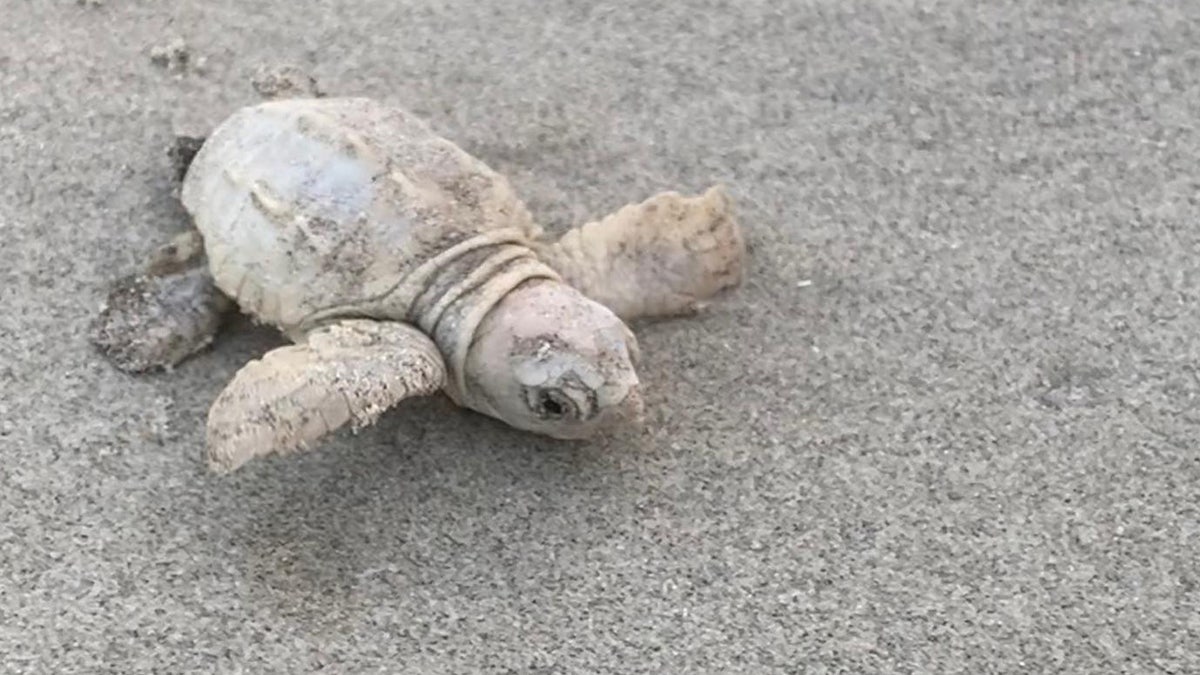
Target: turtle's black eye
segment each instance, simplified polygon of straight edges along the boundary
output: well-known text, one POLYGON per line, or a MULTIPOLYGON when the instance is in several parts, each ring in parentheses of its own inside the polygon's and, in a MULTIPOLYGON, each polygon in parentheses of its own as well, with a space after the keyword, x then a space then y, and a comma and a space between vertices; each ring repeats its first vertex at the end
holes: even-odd
POLYGON ((547 416, 554 417, 561 416, 564 411, 562 405, 547 393, 543 393, 541 397, 540 404, 541 409, 547 416))
POLYGON ((540 388, 531 390, 527 394, 527 402, 532 410, 539 418, 553 420, 568 417, 578 417, 578 412, 574 401, 563 392, 557 389, 540 388))

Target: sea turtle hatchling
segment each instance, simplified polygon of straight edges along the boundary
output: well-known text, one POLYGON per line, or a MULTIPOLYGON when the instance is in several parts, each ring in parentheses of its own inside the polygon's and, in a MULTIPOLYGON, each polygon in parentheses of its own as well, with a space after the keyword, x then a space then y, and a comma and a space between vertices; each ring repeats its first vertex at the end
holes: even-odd
POLYGON ((183 178, 181 201, 196 226, 159 250, 145 270, 117 281, 93 327, 92 341, 121 369, 132 372, 170 367, 210 343, 225 313, 234 307, 280 330, 291 342, 243 366, 211 406, 206 427, 207 464, 218 472, 231 471, 254 457, 292 452, 347 424, 360 429, 406 398, 443 391, 456 403, 532 432, 565 439, 582 439, 642 424, 644 412, 635 366, 639 347, 625 321, 640 317, 683 315, 742 279, 745 247, 728 198, 721 186, 691 197, 667 191, 551 240, 544 236, 505 178, 401 108, 364 98, 312 97, 268 100, 239 109, 202 141, 183 178))

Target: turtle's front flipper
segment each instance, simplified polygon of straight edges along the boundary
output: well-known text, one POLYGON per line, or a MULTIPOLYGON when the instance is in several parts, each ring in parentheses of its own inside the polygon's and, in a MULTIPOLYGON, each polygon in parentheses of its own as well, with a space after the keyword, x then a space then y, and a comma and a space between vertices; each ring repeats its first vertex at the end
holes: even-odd
POLYGON ((145 270, 122 278, 113 283, 105 304, 91 326, 91 342, 120 369, 127 372, 140 372, 173 366, 209 344, 219 329, 223 316, 234 304, 215 287, 204 260, 202 241, 198 232, 191 229, 158 250, 145 270))
POLYGON ((713 187, 702 195, 688 198, 673 192, 661 193, 641 203, 629 205, 601 220, 570 230, 559 241, 542 246, 541 254, 567 281, 591 298, 609 307, 623 319, 689 314, 698 310, 708 298, 741 281, 746 247, 731 209, 731 201, 721 187, 713 187))
POLYGON ((303 343, 277 348, 243 367, 211 406, 207 424, 207 457, 210 468, 220 473, 230 472, 252 458, 276 454, 286 454, 302 448, 350 421, 355 429, 371 425, 381 413, 408 397, 434 394, 442 387, 446 376, 443 360, 434 343, 424 334, 408 324, 357 319, 338 322, 310 331, 303 343))

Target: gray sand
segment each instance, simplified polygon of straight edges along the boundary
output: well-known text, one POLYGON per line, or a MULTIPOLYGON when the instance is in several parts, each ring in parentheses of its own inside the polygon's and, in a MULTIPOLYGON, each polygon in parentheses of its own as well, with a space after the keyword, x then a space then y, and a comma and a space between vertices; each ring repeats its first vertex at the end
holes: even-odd
POLYGON ((403 672, 407 673, 1200 672, 1200 415, 1200 315, 1200 4, 1178 0, 947 2, 546 2, 542 0, 321 2, 0 0, 0 662, 3 672, 403 672), (556 230, 663 189, 698 190, 722 180, 736 197, 753 252, 750 280, 697 320, 640 325, 651 426, 638 446, 573 448, 528 436, 436 400, 407 404, 361 435, 340 434, 317 453, 254 464, 225 480, 207 474, 200 456, 205 409, 239 365, 281 339, 244 321, 174 373, 133 379, 114 371, 86 345, 87 324, 103 298, 103 285, 184 226, 164 150, 175 128, 210 124, 256 97, 248 82, 256 67, 281 61, 309 67, 327 91, 391 98, 427 116, 439 130, 511 176, 540 219, 556 230))

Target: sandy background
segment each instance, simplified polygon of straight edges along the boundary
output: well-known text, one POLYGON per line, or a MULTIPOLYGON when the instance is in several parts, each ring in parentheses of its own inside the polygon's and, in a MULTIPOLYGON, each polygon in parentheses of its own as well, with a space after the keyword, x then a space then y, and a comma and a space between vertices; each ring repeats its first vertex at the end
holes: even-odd
POLYGON ((785 2, 699 0, 672 3, 497 0, 482 2, 200 2, 0 0, 0 669, 4 672, 405 672, 409 673, 1196 672, 1200 669, 1200 412, 1200 315, 1200 3, 1179 1, 785 2), (252 100, 251 71, 281 61, 309 67, 329 92, 387 97, 426 115, 440 131, 510 175, 546 226, 559 229, 664 189, 699 190, 718 180, 730 185, 753 249, 749 282, 697 320, 639 326, 652 424, 640 446, 567 449, 435 401, 407 404, 372 429, 291 461, 258 462, 226 480, 207 475, 200 455, 205 409, 237 367, 280 339, 242 322, 174 374, 133 378, 117 373, 87 347, 86 329, 108 281, 183 226, 164 151, 175 125, 212 123, 252 100), (178 37, 188 44, 188 62, 154 63, 150 52, 178 37))

